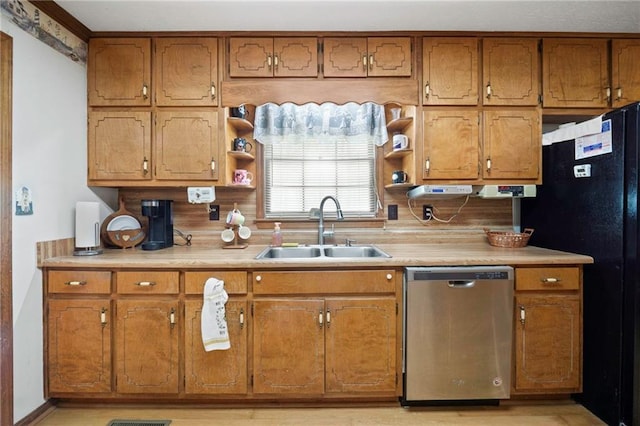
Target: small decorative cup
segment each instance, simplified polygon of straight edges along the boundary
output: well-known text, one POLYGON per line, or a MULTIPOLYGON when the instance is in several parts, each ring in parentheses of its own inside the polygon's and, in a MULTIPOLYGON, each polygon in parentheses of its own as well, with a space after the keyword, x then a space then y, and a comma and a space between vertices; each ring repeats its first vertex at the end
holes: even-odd
POLYGON ((250 185, 253 179, 253 174, 247 170, 241 169, 236 169, 233 173, 233 182, 234 184, 243 185, 250 185))

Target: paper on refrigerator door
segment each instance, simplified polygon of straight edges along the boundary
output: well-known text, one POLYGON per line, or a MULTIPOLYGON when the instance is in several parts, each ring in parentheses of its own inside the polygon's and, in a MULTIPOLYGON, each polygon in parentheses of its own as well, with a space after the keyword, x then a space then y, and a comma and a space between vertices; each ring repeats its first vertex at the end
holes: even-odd
POLYGON ((612 152, 612 133, 611 118, 602 122, 601 129, 601 133, 577 138, 575 140, 575 159, 577 160, 596 156, 606 154, 612 152))

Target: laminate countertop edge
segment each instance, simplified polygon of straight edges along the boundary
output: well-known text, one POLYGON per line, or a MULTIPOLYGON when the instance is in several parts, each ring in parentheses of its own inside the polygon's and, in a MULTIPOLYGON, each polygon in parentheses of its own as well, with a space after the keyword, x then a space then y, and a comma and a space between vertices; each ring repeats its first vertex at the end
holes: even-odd
POLYGON ((91 256, 56 256, 43 259, 41 266, 45 268, 128 269, 280 269, 319 268, 323 269, 369 267, 374 268, 420 266, 510 265, 515 266, 538 265, 572 265, 593 263, 593 258, 589 256, 531 246, 520 248, 508 248, 494 247, 486 243, 440 243, 436 244, 375 244, 392 258, 330 258, 326 257, 311 259, 266 259, 258 260, 254 258, 267 246, 263 245, 250 245, 243 249, 223 249, 219 247, 189 246, 175 246, 171 248, 152 251, 145 251, 139 248, 119 249, 105 249, 102 254, 91 256))

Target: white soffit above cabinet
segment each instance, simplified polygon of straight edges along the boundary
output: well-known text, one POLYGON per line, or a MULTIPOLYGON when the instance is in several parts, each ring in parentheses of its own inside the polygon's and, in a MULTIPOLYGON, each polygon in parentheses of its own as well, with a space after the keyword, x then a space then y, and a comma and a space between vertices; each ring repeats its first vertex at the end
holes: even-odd
POLYGON ((147 31, 400 31, 468 31, 589 32, 640 33, 640 0, 613 0, 609 1, 591 0, 474 0, 281 0, 55 0, 59 5, 94 32, 147 31))

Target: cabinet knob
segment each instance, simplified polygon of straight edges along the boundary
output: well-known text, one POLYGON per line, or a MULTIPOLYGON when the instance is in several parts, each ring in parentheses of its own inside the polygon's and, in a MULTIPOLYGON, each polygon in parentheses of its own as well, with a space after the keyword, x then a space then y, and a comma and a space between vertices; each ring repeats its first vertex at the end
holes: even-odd
POLYGON ((256 281, 259 282, 263 279, 262 278, 261 275, 257 275, 255 278, 256 281))
POLYGON ((392 273, 391 275, 390 273, 386 275, 387 280, 391 280, 393 278, 392 273))

